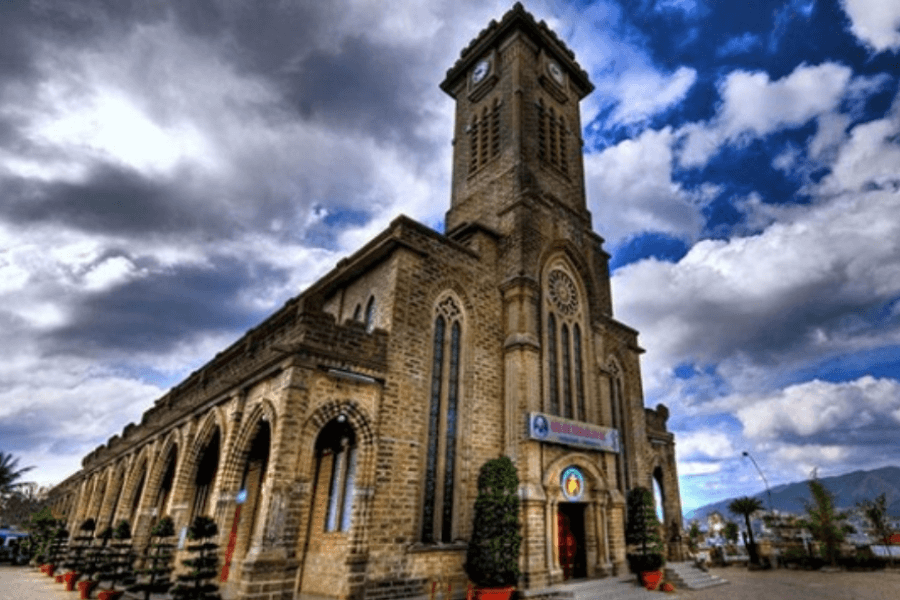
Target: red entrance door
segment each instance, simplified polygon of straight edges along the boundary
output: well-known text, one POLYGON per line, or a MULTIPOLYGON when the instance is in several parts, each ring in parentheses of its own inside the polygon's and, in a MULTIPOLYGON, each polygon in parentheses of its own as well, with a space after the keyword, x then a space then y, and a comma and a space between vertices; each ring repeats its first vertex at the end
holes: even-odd
POLYGON ((575 503, 560 504, 557 516, 558 534, 558 547, 559 563, 562 570, 564 579, 587 577, 586 562, 586 556, 584 538, 584 509, 583 505, 575 503))
POLYGON ((559 510, 558 515, 558 548, 560 565, 563 571, 564 579, 568 580, 574 575, 575 565, 575 559, 577 551, 577 542, 576 537, 571 529, 571 521, 570 516, 559 510))

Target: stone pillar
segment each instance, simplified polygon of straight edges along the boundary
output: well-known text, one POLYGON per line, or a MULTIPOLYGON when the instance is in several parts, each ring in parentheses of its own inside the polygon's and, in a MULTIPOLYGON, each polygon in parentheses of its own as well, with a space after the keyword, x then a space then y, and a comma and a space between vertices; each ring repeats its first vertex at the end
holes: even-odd
POLYGON ((185 440, 184 447, 179 449, 172 490, 170 497, 168 514, 172 517, 177 536, 181 529, 188 526, 187 522, 189 506, 193 489, 192 473, 190 467, 190 458, 195 449, 188 447, 196 431, 196 422, 192 422, 184 427, 184 434, 181 439, 185 440))
POLYGON ((539 466, 532 457, 525 457, 527 465, 523 465, 519 459, 519 447, 522 441, 527 411, 541 409, 540 371, 540 345, 538 331, 538 285, 532 278, 516 277, 501 285, 504 303, 506 340, 504 344, 505 362, 505 377, 504 444, 505 452, 519 468, 521 479, 539 484, 540 478, 539 466))
POLYGON ((547 503, 547 528, 548 568, 550 583, 554 583, 561 580, 563 573, 559 563, 558 542, 558 500, 554 499, 549 499, 547 503))

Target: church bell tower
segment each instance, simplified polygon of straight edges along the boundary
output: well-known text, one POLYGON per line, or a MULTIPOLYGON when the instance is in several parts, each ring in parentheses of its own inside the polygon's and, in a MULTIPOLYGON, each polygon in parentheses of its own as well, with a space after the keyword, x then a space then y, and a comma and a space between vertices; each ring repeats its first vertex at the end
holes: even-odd
POLYGON ((451 206, 446 219, 446 231, 450 234, 462 224, 476 223, 505 234, 504 215, 527 197, 553 208, 562 208, 569 218, 591 227, 585 198, 579 101, 594 89, 587 75, 574 59, 574 53, 542 22, 538 23, 518 2, 499 22, 493 21, 462 52, 460 58, 448 72, 440 88, 456 100, 451 206))

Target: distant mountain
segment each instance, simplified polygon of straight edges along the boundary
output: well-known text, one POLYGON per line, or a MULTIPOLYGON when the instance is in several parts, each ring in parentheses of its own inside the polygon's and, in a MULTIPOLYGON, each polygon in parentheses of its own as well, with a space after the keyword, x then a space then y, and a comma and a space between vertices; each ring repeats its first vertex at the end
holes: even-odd
MULTIPOLYGON (((886 494, 888 515, 900 518, 900 467, 885 467, 870 471, 857 471, 838 476, 820 478, 821 483, 835 495, 836 505, 839 509, 853 508, 860 501, 873 499, 882 493, 886 494)), ((775 510, 800 514, 805 512, 805 503, 811 501, 807 481, 803 481, 771 487, 771 500, 775 510)), ((727 509, 733 498, 702 506, 685 514, 685 522, 696 519, 704 524, 708 515, 717 511, 727 519, 735 518, 727 509)), ((769 508, 767 494, 764 490, 752 497, 759 499, 765 508, 769 508)))

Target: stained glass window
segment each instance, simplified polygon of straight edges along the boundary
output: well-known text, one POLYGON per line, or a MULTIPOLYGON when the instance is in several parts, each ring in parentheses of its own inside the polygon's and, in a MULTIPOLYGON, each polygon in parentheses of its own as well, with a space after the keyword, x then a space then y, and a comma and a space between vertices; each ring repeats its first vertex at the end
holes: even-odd
POLYGON ((423 509, 422 540, 426 542, 434 542, 434 511, 436 488, 436 475, 438 451, 441 391, 443 380, 443 352, 445 321, 441 315, 436 319, 434 328, 432 380, 430 399, 429 422, 426 462, 425 491, 423 509))
POLYGON ((462 342, 462 314, 453 297, 447 297, 437 305, 434 329, 431 388, 428 418, 428 437, 426 455, 425 489, 423 501, 422 541, 428 543, 437 541, 452 542, 454 516, 455 461, 457 453, 458 418, 460 407, 460 378, 462 342))

